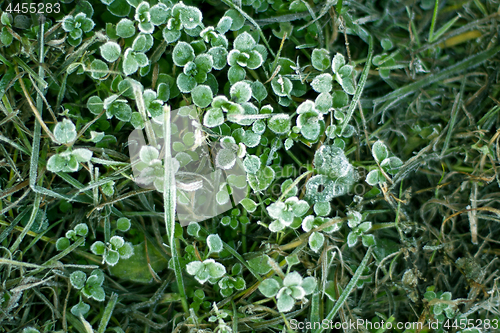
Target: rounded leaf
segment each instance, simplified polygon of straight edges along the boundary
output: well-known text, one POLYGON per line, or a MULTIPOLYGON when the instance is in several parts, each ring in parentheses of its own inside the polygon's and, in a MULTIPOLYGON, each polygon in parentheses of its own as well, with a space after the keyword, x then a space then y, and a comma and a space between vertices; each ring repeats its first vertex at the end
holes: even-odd
POLYGON ((375 142, 372 148, 372 154, 375 159, 380 163, 388 157, 388 150, 386 146, 382 141, 379 140, 375 142))
POLYGON ((127 259, 131 257, 134 253, 134 248, 131 242, 126 242, 118 249, 119 255, 120 253, 120 258, 125 259, 127 259))
POLYGON ((325 73, 319 75, 315 77, 311 84, 312 88, 317 92, 322 93, 327 93, 331 91, 332 87, 333 78, 329 73, 325 73))
POLYGON ((70 281, 72 286, 77 289, 82 289, 85 285, 87 278, 86 274, 84 272, 80 271, 76 271, 70 274, 70 281))
POLYGON ((116 33, 119 37, 126 38, 132 37, 135 34, 136 30, 135 25, 134 27, 134 22, 128 19, 124 18, 125 19, 120 20, 117 25, 116 28, 116 33))
POLYGON ((325 71, 330 65, 330 56, 328 50, 324 49, 314 49, 312 53, 311 61, 314 68, 320 71, 325 71))
POLYGON ((215 161, 216 167, 226 170, 232 168, 234 165, 236 161, 236 157, 237 157, 234 151, 230 149, 222 149, 217 152, 217 153, 215 161))
POLYGON ((275 94, 279 96, 284 97, 288 96, 292 90, 293 86, 292 82, 287 78, 280 75, 272 79, 271 84, 273 90, 275 94))
POLYGON ((76 225, 74 229, 76 234, 79 236, 86 236, 88 233, 88 227, 85 223, 81 223, 77 225, 76 225))
POLYGON ((123 232, 125 232, 129 230, 131 226, 131 224, 130 219, 124 217, 117 219, 117 229, 123 232))
POLYGON ((105 257, 105 260, 108 265, 113 266, 117 264, 119 260, 119 256, 120 257, 118 252, 114 250, 108 250, 108 251, 105 257))
POLYGON ((270 130, 279 135, 280 134, 285 134, 289 132, 291 127, 291 120, 289 115, 287 114, 277 114, 273 116, 268 120, 268 126, 270 130))
POLYGON ((266 297, 271 297, 275 296, 278 292, 280 288, 280 287, 279 283, 275 280, 271 278, 269 278, 261 282, 258 288, 261 293, 266 297))
POLYGON ((237 82, 231 86, 230 91, 231 99, 237 103, 241 103, 249 101, 252 95, 252 90, 251 85, 245 82, 237 82))
POLYGON ((191 45, 185 42, 178 42, 174 48, 172 55, 173 60, 176 65, 182 67, 184 66, 189 62, 194 60, 195 56, 194 50, 191 45))
POLYGON ((54 129, 53 133, 57 141, 61 144, 66 144, 71 142, 76 138, 77 134, 75 125, 69 119, 64 119, 62 122, 58 122, 54 129))
POLYGON ((121 48, 119 44, 115 42, 109 41, 107 43, 103 44, 100 48, 101 56, 108 62, 112 62, 116 61, 119 57, 121 53, 121 48))
POLYGON ((311 249, 312 250, 317 253, 318 253, 322 246, 323 246, 324 240, 324 235, 318 232, 314 232, 310 235, 309 240, 309 245, 311 249))
POLYGON ((192 98, 195 105, 201 108, 203 108, 207 107, 211 103, 213 99, 213 95, 212 91, 209 86, 205 85, 200 85, 196 87, 191 91, 192 98))
POLYGON ((124 244, 124 240, 123 237, 119 236, 114 236, 109 240, 110 244, 111 244, 117 249, 121 248, 124 244))
POLYGON ((211 128, 214 127, 221 125, 224 123, 224 116, 221 108, 211 108, 206 111, 206 112, 204 116, 203 121, 204 126, 211 128))
POLYGON ((92 253, 93 253, 96 255, 103 255, 105 252, 106 248, 105 244, 101 241, 97 241, 93 243, 90 249, 92 253))
POLYGON ((218 253, 223 250, 223 245, 222 240, 221 240, 219 235, 217 234, 212 234, 207 237, 207 244, 209 248, 210 253, 218 253))
POLYGON ((69 239, 65 237, 62 237, 58 239, 56 243, 56 248, 58 251, 62 251, 69 247, 70 245, 70 243, 69 239))
POLYGON ((282 312, 287 312, 293 309, 295 303, 295 299, 290 295, 286 293, 281 293, 280 297, 278 299, 277 306, 279 311, 282 312))
POLYGON ((294 271, 295 272, 291 272, 286 275, 283 281, 283 285, 287 287, 292 286, 300 286, 302 283, 302 277, 298 272, 294 271))

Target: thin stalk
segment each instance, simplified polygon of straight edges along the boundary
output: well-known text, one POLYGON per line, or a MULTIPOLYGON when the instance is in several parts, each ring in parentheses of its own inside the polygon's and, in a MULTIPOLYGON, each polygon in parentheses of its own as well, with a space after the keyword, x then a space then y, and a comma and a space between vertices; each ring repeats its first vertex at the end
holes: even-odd
POLYGON ((169 166, 172 160, 170 143, 171 139, 170 112, 170 107, 166 104, 164 107, 164 119, 163 123, 164 145, 163 149, 165 153, 164 162, 164 183, 163 190, 164 212, 164 220, 166 225, 166 229, 173 261, 174 271, 179 291, 181 302, 184 311, 188 316, 189 310, 182 277, 182 273, 177 250, 177 245, 174 238, 175 228, 176 189, 174 170, 169 166))

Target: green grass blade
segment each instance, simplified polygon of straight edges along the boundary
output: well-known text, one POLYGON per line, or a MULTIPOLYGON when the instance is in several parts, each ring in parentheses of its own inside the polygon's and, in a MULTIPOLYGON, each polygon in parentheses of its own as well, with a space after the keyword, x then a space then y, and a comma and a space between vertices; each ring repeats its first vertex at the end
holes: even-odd
POLYGON ((389 108, 394 105, 394 100, 412 93, 426 86, 448 77, 457 72, 466 70, 477 66, 492 57, 500 51, 500 46, 498 46, 479 53, 466 59, 447 68, 438 73, 431 74, 420 80, 395 90, 387 95, 374 99, 373 102, 375 107, 380 104, 386 102, 391 104, 384 105, 377 113, 385 111, 389 108))
POLYGON ((174 238, 175 226, 176 189, 174 173, 170 165, 172 159, 171 148, 171 114, 169 106, 165 105, 164 110, 163 132, 164 138, 164 149, 165 153, 164 160, 164 183, 163 192, 164 214, 164 219, 171 252, 175 275, 183 309, 186 314, 189 312, 189 309, 186 297, 184 283, 182 277, 182 272, 177 250, 177 243, 174 238))
POLYGON ((429 33, 429 41, 432 42, 433 38, 434 30, 437 17, 439 2, 439 0, 436 0, 432 18, 431 25, 429 33))
POLYGON ((111 297, 110 298, 102 316, 101 319, 97 332, 100 333, 104 333, 107 327, 109 321, 113 312, 113 311, 118 299, 118 295, 116 293, 112 293, 111 297))
MULTIPOLYGON (((370 247, 367 252, 365 256, 361 262, 354 275, 344 290, 335 304, 333 308, 324 320, 330 321, 334 318, 338 311, 345 302, 349 295, 356 285, 357 282, 361 276, 371 256, 372 248, 370 247)), ((322 326, 313 333, 321 333, 325 330, 322 326)))
POLYGON ((431 40, 429 41, 432 42, 433 42, 439 38, 450 29, 453 25, 453 24, 461 17, 457 16, 456 17, 447 22, 447 23, 436 32, 437 33, 433 35, 431 40))
POLYGON ((342 124, 342 128, 341 133, 342 134, 344 130, 347 126, 354 112, 354 110, 358 104, 360 98, 365 85, 367 80, 368 75, 372 60, 373 52, 373 38, 371 35, 369 38, 369 44, 368 57, 361 75, 360 80, 356 88, 356 90, 348 109, 346 118, 342 124))

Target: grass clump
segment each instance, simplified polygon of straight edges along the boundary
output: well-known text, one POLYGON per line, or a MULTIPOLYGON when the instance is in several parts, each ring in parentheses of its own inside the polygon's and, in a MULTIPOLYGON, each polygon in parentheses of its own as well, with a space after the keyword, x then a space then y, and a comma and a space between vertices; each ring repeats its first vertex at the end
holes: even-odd
POLYGON ((494 1, 349 1, 219 0, 200 1, 72 0, 37 4, 2 2, 0 45, 0 163, 0 277, 0 331, 45 332, 211 332, 330 331, 385 332, 493 332, 500 329, 498 279, 499 191, 498 70, 498 3, 494 1))

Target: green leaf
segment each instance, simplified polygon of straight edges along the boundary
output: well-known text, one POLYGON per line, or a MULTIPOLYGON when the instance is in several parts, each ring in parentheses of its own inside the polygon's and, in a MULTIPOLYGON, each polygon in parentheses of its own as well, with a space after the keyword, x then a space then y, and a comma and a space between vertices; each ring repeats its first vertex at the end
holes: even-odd
POLYGON ((100 114, 103 110, 103 103, 102 99, 98 96, 92 96, 88 99, 87 103, 87 107, 90 111, 92 114, 96 115, 100 114))
POLYGON ((232 20, 232 24, 230 30, 232 31, 236 31, 242 28, 245 22, 245 18, 236 10, 234 9, 230 9, 225 12, 224 16, 229 16, 232 20))
POLYGON ((62 122, 58 122, 55 127, 54 129, 54 133, 53 133, 58 143, 62 144, 66 144, 71 142, 76 138, 77 134, 75 125, 71 121, 71 120, 65 118, 62 122))
POLYGON ((262 102, 268 95, 267 91, 264 85, 259 81, 256 81, 251 83, 252 97, 258 101, 258 102, 262 102))
POLYGON ((241 67, 237 65, 233 66, 232 65, 228 71, 228 78, 230 83, 233 84, 234 84, 245 79, 246 73, 246 71, 241 67))
POLYGON ((105 260, 108 265, 113 266, 117 264, 119 260, 119 253, 115 250, 108 250, 106 254, 105 255, 105 260))
POLYGON ((76 159, 78 162, 82 162, 85 163, 89 161, 92 157, 93 153, 90 150, 82 148, 78 148, 80 149, 74 149, 71 153, 76 159))
POLYGON ((178 87, 180 91, 184 93, 188 93, 192 91, 197 85, 197 83, 194 77, 186 75, 187 74, 181 73, 180 73, 176 80, 177 87, 178 87))
POLYGON ((324 235, 318 232, 314 232, 310 235, 309 240, 309 245, 311 249, 312 250, 317 253, 318 253, 322 246, 323 246, 324 240, 324 235))
POLYGON ((332 69, 333 73, 338 73, 341 68, 345 65, 345 59, 343 55, 339 53, 337 53, 334 57, 332 61, 332 69))
POLYGON ((248 198, 244 198, 240 203, 245 209, 247 212, 252 213, 256 211, 257 205, 253 200, 248 198))
POLYGON ((198 223, 194 222, 192 222, 188 225, 187 230, 188 235, 195 237, 197 237, 199 236, 199 232, 201 228, 198 223))
POLYGON ((101 46, 100 48, 101 56, 108 62, 115 62, 119 57, 121 53, 121 48, 118 43, 110 41, 101 46))
POLYGON ((201 108, 203 108, 207 107, 211 103, 213 99, 213 95, 212 91, 209 86, 205 85, 200 85, 196 87, 191 91, 192 98, 195 105, 201 108))
POLYGON ((147 249, 148 253, 146 257, 146 247, 144 242, 133 246, 133 255, 128 258, 121 258, 117 264, 109 268, 111 274, 119 278, 139 283, 148 284, 154 279, 148 267, 148 261, 151 265, 151 269, 157 273, 167 268, 168 264, 167 260, 156 248, 151 242, 147 241, 147 249))
POLYGON ((325 216, 329 215, 331 211, 331 207, 330 202, 319 202, 315 203, 313 208, 316 215, 319 216, 325 216))
POLYGON ((163 24, 166 20, 169 14, 168 12, 169 8, 164 4, 162 3, 158 3, 150 8, 149 12, 151 17, 150 18, 151 23, 157 26, 163 24))
POLYGON ((86 315, 90 309, 90 305, 87 304, 80 300, 80 302, 72 307, 70 311, 71 311, 71 313, 77 317, 86 315))
POLYGON ((212 234, 207 237, 207 245, 209 248, 209 252, 212 253, 218 253, 222 251, 223 249, 223 245, 221 240, 218 234, 212 234))
POLYGON ((117 249, 121 248, 124 244, 125 243, 123 237, 119 236, 113 236, 109 241, 111 245, 112 245, 117 249))
POLYGON ((134 22, 128 19, 124 18, 118 22, 116 28, 116 32, 119 37, 126 38, 132 37, 135 34, 136 30, 134 24, 134 22))
POLYGON ((233 167, 236 161, 237 156, 236 156, 235 152, 230 149, 222 149, 218 151, 215 159, 215 163, 216 167, 225 170, 229 169, 233 167))
POLYGON ((261 255, 259 256, 254 258, 247 261, 250 268, 251 268, 259 274, 262 275, 266 274, 271 271, 272 267, 268 264, 268 256, 266 255, 261 255))
POLYGON ((243 33, 237 36, 234 41, 234 48, 242 52, 250 52, 255 47, 256 43, 255 39, 248 33, 247 32, 243 32, 243 33))
POLYGON ((109 69, 106 63, 101 60, 97 59, 96 59, 91 63, 90 70, 92 78, 97 79, 99 79, 105 77, 108 73, 109 69))
POLYGON ((280 288, 280 286, 278 282, 272 278, 269 278, 261 282, 258 288, 261 293, 266 297, 271 297, 275 296, 278 292, 280 288))
POLYGON ((125 232, 129 230, 131 226, 131 224, 130 219, 124 217, 117 219, 117 229, 123 232, 125 232))
POLYGON ((200 25, 202 20, 202 13, 198 8, 191 6, 186 6, 180 13, 180 17, 179 17, 181 22, 186 29, 193 29, 200 25))
POLYGON ((273 90, 276 95, 284 97, 288 96, 292 90, 293 86, 292 82, 287 78, 280 75, 278 75, 271 81, 271 85, 273 90))
POLYGON ((325 73, 319 75, 315 77, 311 84, 311 86, 316 92, 323 93, 328 93, 331 91, 332 87, 333 78, 329 73, 325 73))
POLYGON ((388 156, 388 150, 386 146, 382 141, 379 140, 375 142, 372 148, 372 154, 375 159, 380 163, 385 160, 388 156))
POLYGON ((64 237, 60 237, 57 241, 56 243, 56 247, 57 251, 62 251, 66 249, 70 246, 70 242, 68 238, 64 237))
POLYGON ((330 67, 330 56, 328 50, 324 49, 314 49, 312 53, 311 59, 312 65, 314 68, 320 71, 324 71, 330 67))
POLYGON ((243 162, 243 166, 246 172, 249 173, 254 174, 259 170, 261 165, 261 161, 260 158, 254 155, 247 155, 243 162))
POLYGON ((268 126, 270 130, 279 135, 281 134, 285 134, 289 132, 291 127, 291 120, 289 115, 287 114, 277 114, 273 116, 268 120, 268 126))
POLYGON ((118 250, 119 255, 121 260, 130 258, 133 254, 134 249, 132 243, 128 242, 125 242, 118 250))
POLYGON ((379 173, 380 173, 379 170, 375 169, 375 170, 370 171, 366 177, 366 181, 369 185, 374 186, 378 184, 380 180, 379 173))
POLYGON ((245 82, 237 82, 231 86, 230 91, 231 98, 234 102, 239 103, 241 103, 249 101, 252 95, 252 90, 251 85, 245 82))
POLYGON ((105 253, 106 247, 104 243, 100 241, 97 241, 93 243, 90 249, 92 253, 93 253, 96 255, 102 255, 105 253))
POLYGON ((72 286, 77 289, 82 289, 85 285, 85 283, 87 279, 87 277, 85 273, 81 271, 76 271, 71 274, 70 275, 70 281, 72 286))
POLYGON ((213 47, 208 50, 207 54, 211 55, 213 60, 213 68, 217 70, 221 70, 226 66, 227 62, 227 58, 228 54, 227 50, 223 47, 219 46, 215 47, 213 47))
POLYGON ((366 247, 368 247, 376 245, 376 241, 374 235, 370 234, 366 234, 368 235, 362 235, 362 244, 366 247))
POLYGON ((81 224, 77 224, 74 229, 76 234, 79 236, 86 236, 88 233, 88 226, 84 223, 79 223, 81 224))
POLYGON ((277 306, 279 311, 282 312, 287 312, 293 309, 295 302, 294 298, 288 294, 286 293, 282 293, 278 299, 277 306))
POLYGON ((204 127, 205 126, 210 128, 215 127, 221 125, 224 123, 224 116, 222 110, 219 108, 211 108, 206 111, 203 120, 204 127))

